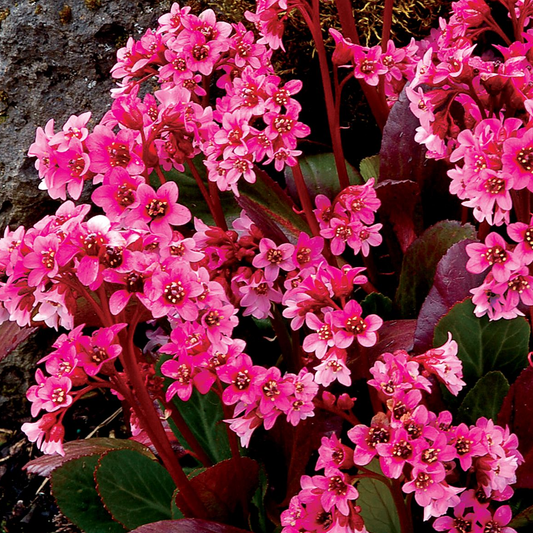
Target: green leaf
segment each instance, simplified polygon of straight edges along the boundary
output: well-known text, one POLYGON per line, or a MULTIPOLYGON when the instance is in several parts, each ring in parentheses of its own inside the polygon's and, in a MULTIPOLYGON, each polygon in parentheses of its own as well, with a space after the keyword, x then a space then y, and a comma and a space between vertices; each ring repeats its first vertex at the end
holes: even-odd
MULTIPOLYGON (((213 463, 217 463, 232 457, 225 425, 223 421, 224 417, 223 409, 219 398, 213 390, 205 395, 200 394, 195 388, 190 399, 185 402, 175 396, 173 400, 174 403, 199 443, 209 456, 213 463)), ((184 446, 186 446, 186 440, 177 433, 177 437, 184 446)))
MULTIPOLYGON (((360 497, 357 500, 357 505, 361 507, 361 516, 363 517, 365 525, 369 533, 401 533, 400 524, 393 498, 389 488, 386 484, 376 479, 370 478, 364 478, 359 481, 357 488, 360 497)), ((373 460, 366 468, 383 475, 377 461, 373 460)))
POLYGON ((96 490, 94 478, 94 472, 100 456, 93 455, 79 458, 69 461, 53 471, 51 477, 52 492, 61 511, 67 518, 86 533, 124 533, 124 528, 112 519, 111 515, 107 512, 96 490))
POLYGON ((474 387, 467 393, 459 409, 458 413, 461 421, 467 424, 475 424, 478 418, 483 417, 491 419, 495 422, 504 400, 509 390, 510 386, 508 381, 502 373, 498 371, 491 371, 478 380, 474 387))
MULTIPOLYGON (((528 527, 529 529, 533 524, 533 506, 531 506, 522 511, 512 519, 508 526, 516 529, 528 527)), ((530 529, 527 530, 530 531, 530 529)))
POLYGON ((522 369, 526 367, 528 363, 529 325, 523 317, 518 317, 512 320, 505 320, 491 321, 485 316, 478 318, 474 315, 474 305, 470 298, 455 305, 451 309, 437 324, 434 335, 434 347, 442 345, 447 341, 449 331, 458 345, 458 356, 463 364, 463 372, 464 380, 471 386, 484 375, 493 370, 501 371, 510 382, 514 381, 522 369))
POLYGON ((137 452, 129 450, 111 451, 101 457, 95 475, 98 491, 106 507, 113 517, 129 529, 133 529, 141 525, 171 518, 171 500, 175 486, 170 475, 166 469, 158 463, 137 452))
MULTIPOLYGON (((313 198, 318 194, 322 194, 332 199, 340 192, 340 188, 335 159, 333 153, 322 153, 298 158, 302 174, 311 198, 313 198)), ((285 167, 285 175, 287 186, 289 193, 294 200, 298 199, 298 195, 291 167, 285 167)), ((351 185, 363 185, 364 181, 356 169, 346 162, 347 169, 349 180, 351 185)))
POLYGON ((360 173, 365 182, 372 178, 376 178, 376 183, 379 179, 380 162, 380 158, 379 154, 373 156, 365 158, 360 162, 360 173))
POLYGON ((252 508, 250 511, 249 520, 249 526, 252 531, 259 533, 268 533, 268 523, 267 512, 265 502, 268 486, 268 478, 265 469, 262 465, 259 470, 259 485, 251 500, 252 508))
POLYGON ((456 221, 441 221, 425 231, 423 235, 412 243, 404 256, 398 289, 396 295, 396 301, 404 318, 412 318, 416 316, 422 304, 432 287, 437 265, 440 259, 452 245, 466 238, 475 238, 475 228, 469 224, 463 225, 456 221))
POLYGON ((377 314, 385 321, 392 318, 393 308, 392 300, 388 297, 380 293, 374 292, 365 297, 361 304, 362 309, 365 316, 369 314, 377 314))

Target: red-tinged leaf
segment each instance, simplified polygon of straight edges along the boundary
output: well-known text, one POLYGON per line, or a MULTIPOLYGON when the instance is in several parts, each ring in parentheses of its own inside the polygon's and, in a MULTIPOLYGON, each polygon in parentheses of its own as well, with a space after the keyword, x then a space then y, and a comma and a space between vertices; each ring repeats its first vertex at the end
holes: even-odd
POLYGON ((404 255, 399 285, 396 294, 396 302, 401 312, 403 318, 412 318, 416 317, 433 284, 436 270, 438 263, 451 246, 467 238, 475 238, 475 228, 469 224, 462 225, 458 221, 450 220, 444 220, 427 229, 422 236, 415 240, 404 255))
POLYGON ((284 190, 264 171, 256 168, 257 181, 253 184, 243 183, 239 188, 240 195, 236 200, 263 233, 277 242, 296 242, 301 231, 311 233, 303 215, 297 214, 295 204, 284 190))
MULTIPOLYGON (((246 456, 241 458, 226 460, 206 469, 191 479, 191 484, 207 510, 210 519, 220 522, 229 522, 236 518, 235 515, 238 511, 242 502, 249 502, 258 485, 259 477, 259 464, 246 456)), ((176 497, 177 506, 181 508, 184 502, 179 492, 176 497)))
POLYGON ((423 217, 425 228, 445 218, 460 218, 461 210, 460 201, 449 193, 449 179, 447 175, 447 164, 442 160, 430 159, 426 157, 427 148, 415 141, 416 128, 420 126, 420 122, 412 113, 409 108, 410 103, 405 94, 405 88, 400 95, 398 100, 392 108, 383 131, 380 155, 380 165, 379 180, 410 180, 415 181, 419 184, 424 207, 423 217))
POLYGON ((418 354, 433 348, 434 330, 438 322, 451 308, 454 304, 463 300, 470 295, 470 289, 479 286, 484 278, 484 274, 471 274, 466 270, 465 265, 469 258, 465 250, 467 244, 474 241, 467 239, 453 245, 440 260, 437 267, 433 285, 421 308, 415 333, 414 349, 418 354))
POLYGON ((420 191, 417 183, 409 180, 400 181, 386 180, 377 184, 376 191, 377 195, 381 202, 380 215, 380 221, 384 223, 385 229, 390 226, 394 232, 403 253, 405 253, 408 248, 416 238, 421 226, 420 213, 420 191))
POLYGON ((378 342, 373 346, 366 349, 368 358, 371 365, 380 355, 386 352, 392 353, 397 350, 404 350, 410 352, 413 348, 414 338, 414 334, 416 326, 416 320, 412 319, 405 319, 403 320, 397 320, 385 321, 378 331, 378 342))
POLYGON ((65 456, 57 455, 46 455, 29 461, 23 468, 30 473, 47 477, 54 470, 68 461, 87 456, 100 455, 111 450, 127 449, 136 451, 154 460, 154 456, 147 447, 137 442, 127 439, 96 438, 68 442, 64 444, 65 456))
POLYGON ((420 182, 431 175, 435 168, 436 161, 425 158, 426 148, 414 140, 416 128, 420 126, 419 118, 415 117, 409 108, 410 102, 406 96, 404 90, 399 96, 398 100, 392 108, 383 131, 382 141, 380 153, 380 181, 391 179, 403 180, 407 179, 420 182))
POLYGON ((528 453, 524 457, 524 463, 519 466, 516 472, 517 481, 514 487, 518 489, 522 488, 525 489, 533 489, 533 449, 530 449, 528 453))
POLYGON ((290 498, 300 490, 300 479, 306 472, 311 456, 319 448, 322 437, 334 431, 337 435, 342 429, 342 419, 320 409, 315 409, 315 416, 302 421, 295 427, 280 417, 272 429, 266 433, 262 443, 266 462, 266 471, 270 486, 274 488, 286 486, 286 494, 280 493, 276 494, 276 500, 281 500, 285 497, 283 505, 288 506, 290 498))
POLYGON ((209 521, 197 519, 183 519, 179 520, 166 520, 144 525, 130 532, 132 533, 251 533, 248 531, 227 525, 209 521))
MULTIPOLYGON (((505 427, 507 424, 511 431, 516 434, 519 440, 519 451, 525 456, 533 451, 533 367, 527 366, 520 374, 513 384, 504 400, 502 407, 498 416, 498 424, 505 427)), ((533 468, 533 461, 529 461, 529 468, 533 468)))
POLYGON ((22 328, 15 322, 7 321, 0 325, 0 362, 19 345, 23 342, 33 333, 39 328, 35 327, 26 327, 22 328))

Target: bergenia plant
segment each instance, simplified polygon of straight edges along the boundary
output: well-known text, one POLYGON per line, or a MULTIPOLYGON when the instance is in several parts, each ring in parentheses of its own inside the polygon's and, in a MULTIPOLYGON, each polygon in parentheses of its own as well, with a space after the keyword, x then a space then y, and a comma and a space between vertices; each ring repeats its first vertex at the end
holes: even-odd
POLYGON ((117 82, 110 109, 97 124, 86 110, 58 127, 50 119, 30 147, 42 188, 62 204, 30 228, 6 229, 0 245, 2 319, 23 327, 44 325, 60 334, 36 371, 36 383, 26 391, 34 421, 22 425, 29 440, 50 457, 37 457, 26 466, 30 472, 51 475, 52 490, 62 512, 85 532, 159 532, 405 533, 435 530, 456 533, 511 533, 533 525, 533 372, 528 357, 533 316, 533 218, 530 198, 533 191, 533 3, 528 0, 460 0, 427 38, 402 46, 390 40, 393 1, 385 0, 382 41, 373 47, 361 44, 348 0, 335 0, 339 26, 324 29, 318 0, 263 0, 238 23, 227 23, 210 8, 198 14, 176 2, 155 27, 119 50, 111 74, 117 82), (316 153, 311 127, 300 119, 303 81, 277 74, 272 64, 283 57, 284 24, 294 15, 303 18, 313 38, 322 84, 322 95, 331 142, 331 153, 316 153), (130 439, 94 438, 64 442, 69 410, 95 389, 108 390, 121 404, 130 439), (341 136, 343 96, 358 82, 383 133, 381 152, 360 162, 360 173, 346 160, 341 136))

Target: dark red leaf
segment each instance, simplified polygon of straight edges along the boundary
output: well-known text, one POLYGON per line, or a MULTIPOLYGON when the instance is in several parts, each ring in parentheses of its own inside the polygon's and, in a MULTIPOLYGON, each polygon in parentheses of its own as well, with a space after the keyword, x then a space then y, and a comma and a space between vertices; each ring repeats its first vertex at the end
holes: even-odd
POLYGON ((27 327, 21 328, 16 322, 6 321, 0 325, 0 362, 19 345, 38 329, 37 327, 27 327))
POLYGON ((466 270, 465 265, 469 258, 465 250, 466 245, 474 241, 467 239, 453 245, 440 260, 437 266, 433 285, 421 308, 419 315, 415 333, 414 348, 417 353, 421 353, 433 347, 434 330, 438 322, 451 308, 454 304, 463 300, 470 295, 470 289, 480 285, 484 278, 484 274, 471 274, 466 270))
MULTIPOLYGON (((259 464, 250 458, 243 457, 238 460, 234 459, 223 461, 205 470, 190 480, 193 487, 206 508, 210 519, 221 522, 230 522, 240 503, 249 501, 258 484, 259 464)), ((176 498, 177 505, 181 508, 184 503, 179 493, 176 498)))
POLYGON ((397 350, 401 349, 409 352, 413 349, 414 335, 416 324, 416 320, 412 319, 406 319, 402 320, 397 320, 385 321, 378 332, 378 342, 372 347, 367 349, 368 358, 370 365, 382 354, 386 352, 392 353, 397 350))
POLYGON ((232 526, 204 520, 196 519, 183 519, 179 520, 166 520, 144 525, 132 531, 131 533, 251 533, 249 532, 232 526))
POLYGON ((533 449, 530 449, 528 453, 524 457, 524 463, 520 465, 516 472, 517 481, 514 487, 518 489, 521 488, 529 489, 533 489, 533 449))
MULTIPOLYGON (((508 425, 511 431, 516 434, 519 440, 519 451, 525 456, 531 453, 533 449, 533 367, 526 367, 520 374, 516 380, 511 386, 509 392, 504 400, 503 405, 498 416, 498 424, 502 426, 508 425)), ((528 468, 532 468, 533 461, 529 461, 528 468)), ((533 480, 533 470, 530 474, 533 480)))
POLYGON ((404 253, 417 236, 417 226, 416 215, 419 211, 420 195, 418 184, 409 180, 400 181, 390 180, 386 180, 377 184, 376 189, 377 195, 381 202, 380 215, 380 220, 385 225, 390 224, 402 251, 404 253))

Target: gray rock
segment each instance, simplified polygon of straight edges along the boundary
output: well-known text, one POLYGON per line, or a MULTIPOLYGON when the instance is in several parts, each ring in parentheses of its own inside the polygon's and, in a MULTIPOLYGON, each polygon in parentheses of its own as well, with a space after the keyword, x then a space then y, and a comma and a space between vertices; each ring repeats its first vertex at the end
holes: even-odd
MULTIPOLYGON (((124 45, 129 35, 139 38, 148 27, 156 27, 158 17, 170 9, 171 1, 88 0, 0 0, 0 235, 7 224, 14 229, 20 225, 32 225, 45 214, 55 211, 59 204, 38 189, 39 179, 32 159, 26 156, 38 126, 44 127, 49 118, 55 118, 56 132, 70 116, 91 110, 93 114, 92 125, 98 122, 110 105, 109 91, 115 84, 108 74, 115 61, 117 48, 124 45)), ((25 390, 34 382, 35 362, 43 356, 43 349, 50 344, 50 332, 41 332, 24 343, 0 364, 0 427, 13 427, 21 415, 29 416, 29 410, 24 401, 25 390)))

